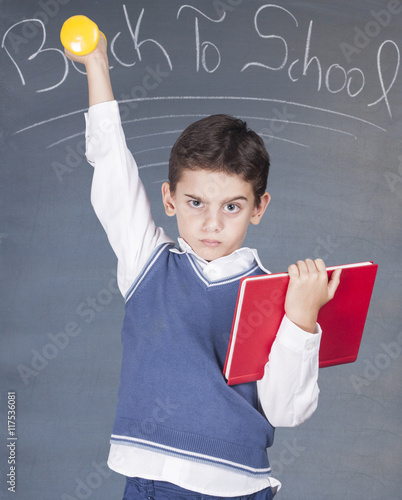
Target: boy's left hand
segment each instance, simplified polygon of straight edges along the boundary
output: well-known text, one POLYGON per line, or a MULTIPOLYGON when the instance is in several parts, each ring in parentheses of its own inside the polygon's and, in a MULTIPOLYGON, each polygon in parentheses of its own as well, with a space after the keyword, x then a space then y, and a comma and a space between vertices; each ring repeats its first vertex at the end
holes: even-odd
POLYGON ((333 298, 340 281, 341 269, 336 269, 332 274, 329 283, 325 263, 321 258, 314 261, 308 258, 304 261, 300 260, 295 264, 290 265, 288 269, 290 279, 285 301, 285 312, 288 318, 299 327, 308 332, 314 333, 319 309, 325 304, 333 298))

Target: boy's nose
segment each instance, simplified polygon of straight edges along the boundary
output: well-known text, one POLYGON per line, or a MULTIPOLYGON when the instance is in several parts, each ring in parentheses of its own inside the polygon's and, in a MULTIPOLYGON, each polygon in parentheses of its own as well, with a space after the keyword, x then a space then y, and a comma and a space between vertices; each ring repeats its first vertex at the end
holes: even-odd
POLYGON ((206 217, 203 224, 203 230, 206 232, 219 232, 222 228, 222 223, 220 219, 219 214, 209 212, 206 217))

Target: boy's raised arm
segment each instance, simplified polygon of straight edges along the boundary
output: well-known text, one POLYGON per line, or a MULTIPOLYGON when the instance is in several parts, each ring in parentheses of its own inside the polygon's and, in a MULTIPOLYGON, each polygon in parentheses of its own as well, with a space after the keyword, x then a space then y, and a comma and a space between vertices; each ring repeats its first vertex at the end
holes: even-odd
POLYGON ((90 107, 96 104, 114 100, 113 92, 110 79, 109 68, 106 46, 106 42, 102 35, 100 36, 98 44, 95 50, 87 55, 81 56, 76 55, 66 49, 65 50, 65 54, 70 60, 84 64, 87 72, 88 87, 89 93, 89 105, 90 107))
POLYGON ((117 103, 114 99, 110 77, 105 40, 101 36, 98 45, 94 51, 84 56, 77 56, 65 49, 66 55, 70 60, 84 64, 87 72, 90 111, 86 114, 86 157, 94 168, 91 195, 91 201, 96 214, 102 225, 118 260, 118 282, 121 293, 125 296, 153 252, 161 244, 171 242, 162 229, 156 226, 151 215, 150 204, 144 187, 139 176, 136 163, 127 146, 121 122, 117 103))

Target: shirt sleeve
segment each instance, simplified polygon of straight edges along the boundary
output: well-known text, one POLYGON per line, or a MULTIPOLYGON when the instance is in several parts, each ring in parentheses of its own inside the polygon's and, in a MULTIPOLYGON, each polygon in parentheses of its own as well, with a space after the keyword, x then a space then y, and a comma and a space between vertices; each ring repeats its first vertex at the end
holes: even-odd
POLYGON ((312 334, 301 329, 289 320, 285 314, 271 349, 269 359, 266 365, 263 378, 257 382, 257 389, 261 405, 267 419, 275 427, 294 427, 308 419, 314 412, 318 403, 319 387, 318 389, 319 350, 322 332, 318 324, 316 326, 316 333, 312 334))
POLYGON ((110 243, 118 259, 118 266, 117 277, 120 291, 124 297, 156 247, 164 243, 173 241, 164 232, 162 228, 156 227, 151 214, 150 204, 143 185, 139 177, 137 165, 131 153, 127 147, 118 109, 117 101, 111 101, 93 105, 85 115, 86 123, 86 154, 88 162, 94 167, 91 195, 91 201, 96 214, 105 230, 110 243))

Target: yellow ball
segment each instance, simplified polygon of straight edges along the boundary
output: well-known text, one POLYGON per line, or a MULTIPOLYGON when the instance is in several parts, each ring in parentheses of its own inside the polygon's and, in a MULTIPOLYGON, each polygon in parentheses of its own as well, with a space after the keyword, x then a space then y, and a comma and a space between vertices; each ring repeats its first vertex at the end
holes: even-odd
MULTIPOLYGON (((60 34, 61 42, 66 49, 77 55, 85 55, 93 51, 97 46, 100 32, 97 25, 92 20, 85 16, 81 15, 77 15, 71 17, 64 22, 60 34)), ((106 38, 102 32, 103 36, 106 38)))

